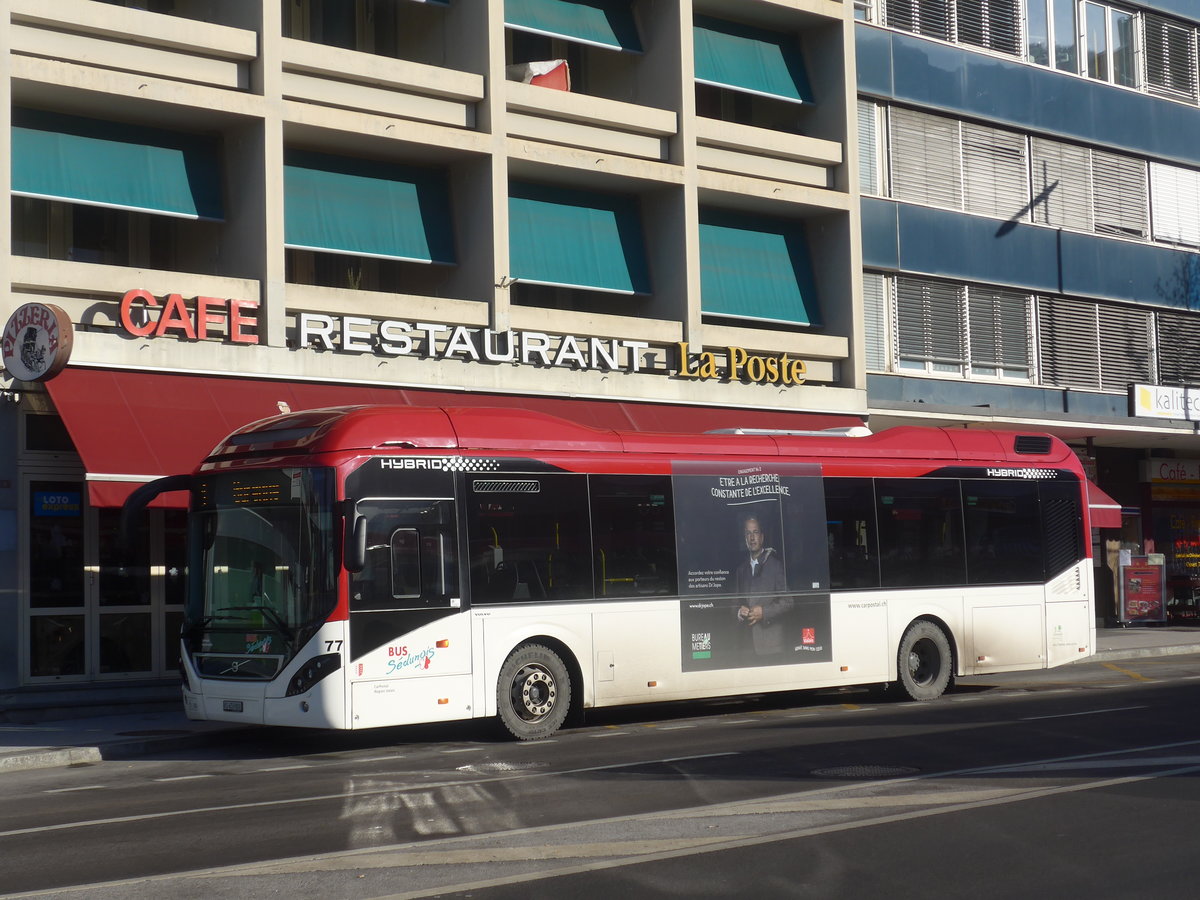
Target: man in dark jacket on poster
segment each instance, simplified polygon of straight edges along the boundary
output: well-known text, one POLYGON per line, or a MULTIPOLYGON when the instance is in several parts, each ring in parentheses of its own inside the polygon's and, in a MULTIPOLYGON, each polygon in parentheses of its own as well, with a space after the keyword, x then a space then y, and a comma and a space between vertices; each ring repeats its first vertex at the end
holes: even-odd
POLYGON ((759 519, 752 515, 743 519, 743 534, 748 555, 735 570, 734 591, 744 597, 737 611, 737 619, 750 628, 755 654, 760 657, 783 655, 786 646, 783 620, 793 605, 792 598, 784 596, 768 596, 759 601, 746 598, 751 594, 782 594, 786 589, 784 566, 774 549, 765 546, 766 541, 759 519))

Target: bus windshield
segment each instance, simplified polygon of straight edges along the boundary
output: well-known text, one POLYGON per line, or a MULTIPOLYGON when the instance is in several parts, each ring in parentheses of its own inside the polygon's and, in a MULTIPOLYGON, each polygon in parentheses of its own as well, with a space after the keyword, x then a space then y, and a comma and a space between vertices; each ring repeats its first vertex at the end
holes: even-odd
POLYGON ((190 586, 184 635, 190 653, 203 674, 219 677, 272 678, 331 613, 336 600, 333 469, 289 468, 205 476, 197 479, 194 490, 190 559, 190 586))

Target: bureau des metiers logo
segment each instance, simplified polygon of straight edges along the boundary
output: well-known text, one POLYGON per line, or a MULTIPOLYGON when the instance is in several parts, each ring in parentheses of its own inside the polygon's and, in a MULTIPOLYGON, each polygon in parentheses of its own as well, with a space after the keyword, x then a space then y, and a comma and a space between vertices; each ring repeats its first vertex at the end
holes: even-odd
POLYGON ((18 307, 7 321, 0 342, 2 350, 2 365, 9 375, 20 381, 37 381, 52 378, 66 366, 71 352, 73 332, 69 317, 63 310, 53 305, 31 302, 18 307))

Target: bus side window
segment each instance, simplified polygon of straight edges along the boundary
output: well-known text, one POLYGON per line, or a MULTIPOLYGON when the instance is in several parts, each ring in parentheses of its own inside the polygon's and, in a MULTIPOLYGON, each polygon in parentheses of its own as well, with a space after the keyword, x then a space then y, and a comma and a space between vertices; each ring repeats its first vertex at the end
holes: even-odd
POLYGON ((1037 583, 1043 580, 1043 562, 1040 550, 1040 527, 1037 483, 1029 482, 964 480, 963 484, 964 520, 967 545, 967 575, 969 584, 1037 583))
POLYGON ((915 587, 965 583, 965 555, 963 545, 962 506, 959 480, 911 478, 907 479, 876 479, 876 489, 882 583, 883 587, 915 587))
POLYGON ((452 502, 447 500, 408 500, 368 499, 357 503, 357 513, 367 519, 367 544, 365 564, 362 571, 351 575, 351 610, 404 610, 448 607, 458 593, 454 545, 454 519, 452 502))
POLYGON ((470 581, 472 602, 510 602, 583 599, 591 594, 590 531, 589 527, 586 476, 537 473, 475 477, 467 480, 467 527, 470 550, 470 581))
POLYGON ((835 589, 872 588, 878 587, 880 582, 875 500, 873 480, 865 478, 827 478, 824 482, 830 574, 830 586, 835 589))
POLYGON ((611 475, 590 477, 590 491, 594 548, 595 597, 622 597, 656 595, 672 595, 677 593, 677 570, 671 482, 668 476, 611 475))

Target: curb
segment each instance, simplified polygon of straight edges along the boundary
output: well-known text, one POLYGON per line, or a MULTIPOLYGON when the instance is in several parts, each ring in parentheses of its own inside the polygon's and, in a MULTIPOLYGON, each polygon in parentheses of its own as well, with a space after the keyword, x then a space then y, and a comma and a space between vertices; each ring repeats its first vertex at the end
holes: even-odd
POLYGON ((1116 660, 1142 658, 1154 656, 1172 656, 1200 654, 1200 644, 1178 645, 1098 651, 1085 659, 1074 661, 1068 665, 1077 665, 1089 662, 1100 662, 1116 660))
POLYGON ((227 729, 216 729, 204 732, 142 739, 107 741, 96 745, 30 749, 4 753, 0 751, 0 776, 12 772, 92 764, 106 760, 128 759, 142 757, 153 753, 170 752, 219 743, 246 729, 235 727, 227 729))

